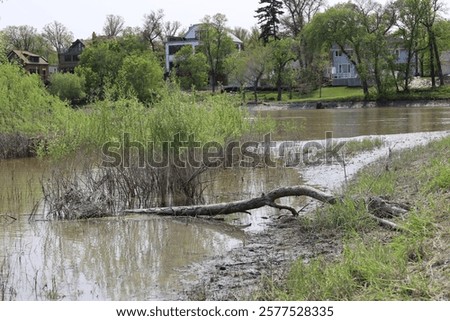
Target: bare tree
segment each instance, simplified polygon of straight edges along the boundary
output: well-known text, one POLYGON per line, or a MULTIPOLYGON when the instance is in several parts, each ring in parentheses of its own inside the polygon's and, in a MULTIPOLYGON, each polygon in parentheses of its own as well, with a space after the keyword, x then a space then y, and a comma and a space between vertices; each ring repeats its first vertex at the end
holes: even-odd
POLYGON ((249 40, 250 36, 250 32, 246 29, 241 27, 235 27, 232 31, 233 34, 238 38, 245 43, 249 40))
POLYGON ((288 15, 283 18, 282 21, 286 29, 288 29, 294 37, 298 36, 305 26, 319 10, 325 6, 326 0, 283 0, 283 3, 287 10, 288 15))
POLYGON ((69 46, 73 40, 73 33, 68 30, 63 24, 57 21, 48 24, 44 26, 42 35, 44 39, 46 39, 50 45, 54 47, 54 48, 58 54, 58 58, 61 53, 69 46))
POLYGON ((140 27, 131 27, 129 26, 123 29, 122 34, 124 36, 140 36, 142 35, 142 31, 140 27))
POLYGON ((111 15, 107 15, 103 30, 105 34, 108 38, 112 38, 116 37, 122 33, 124 29, 124 26, 125 22, 123 17, 118 15, 114 15, 110 14, 111 15))
POLYGON ((28 51, 32 51, 35 49, 36 39, 38 35, 37 33, 37 29, 31 26, 25 25, 20 26, 9 26, 4 29, 4 33, 8 49, 16 49, 28 51))
POLYGON ((156 41, 162 37, 163 31, 163 25, 164 11, 160 8, 157 12, 153 11, 149 14, 145 14, 144 17, 143 35, 145 39, 149 42, 154 52, 155 50, 156 41))
POLYGON ((161 40, 164 41, 168 38, 167 37, 175 36, 181 32, 181 23, 178 21, 174 21, 172 22, 168 21, 163 23, 163 30, 161 36, 161 40))

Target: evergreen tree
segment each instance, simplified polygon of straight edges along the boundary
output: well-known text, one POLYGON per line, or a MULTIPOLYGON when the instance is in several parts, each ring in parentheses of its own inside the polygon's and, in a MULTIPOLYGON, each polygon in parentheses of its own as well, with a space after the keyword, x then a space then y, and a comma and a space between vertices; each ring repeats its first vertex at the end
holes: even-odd
POLYGON ((260 0, 261 7, 256 10, 257 15, 254 17, 258 19, 258 23, 260 27, 261 31, 260 38, 265 42, 263 43, 268 43, 272 37, 275 40, 281 39, 278 37, 278 33, 280 21, 279 17, 284 13, 282 10, 283 5, 282 1, 276 0, 260 0))

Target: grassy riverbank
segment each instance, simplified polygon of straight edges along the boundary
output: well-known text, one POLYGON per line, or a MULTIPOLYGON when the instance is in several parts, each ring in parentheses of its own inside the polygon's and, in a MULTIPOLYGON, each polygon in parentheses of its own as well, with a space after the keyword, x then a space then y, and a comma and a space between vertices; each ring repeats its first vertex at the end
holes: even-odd
MULTIPOLYGON (((319 102, 336 102, 353 101, 355 102, 364 100, 364 95, 361 88, 357 87, 323 87, 323 88, 315 90, 307 94, 301 94, 297 92, 293 92, 291 98, 288 91, 283 92, 281 103, 296 103, 319 102)), ((445 86, 434 89, 426 87, 427 88, 414 88, 407 92, 402 91, 400 92, 393 91, 381 97, 379 97, 372 91, 367 101, 407 101, 430 100, 445 100, 450 99, 450 85, 445 85, 445 86)), ((262 92, 258 94, 258 100, 262 102, 276 103, 277 94, 275 91, 271 92, 262 92)), ((253 96, 247 95, 248 102, 253 102, 253 96)))
POLYGON ((289 272, 281 283, 266 282, 264 290, 257 295, 259 299, 281 300, 448 300, 450 296, 450 263, 448 259, 450 255, 450 218, 450 137, 438 142, 393 156, 389 162, 376 164, 364 170, 346 190, 347 199, 341 205, 328 207, 319 211, 311 218, 304 218, 303 227, 316 233, 342 235, 344 244, 342 253, 334 259, 319 257, 309 260, 300 259, 293 264, 289 272), (403 219, 394 219, 407 232, 396 232, 387 230, 379 226, 367 215, 365 206, 355 204, 351 199, 367 197, 369 195, 382 195, 393 200, 411 204, 412 211, 403 219))

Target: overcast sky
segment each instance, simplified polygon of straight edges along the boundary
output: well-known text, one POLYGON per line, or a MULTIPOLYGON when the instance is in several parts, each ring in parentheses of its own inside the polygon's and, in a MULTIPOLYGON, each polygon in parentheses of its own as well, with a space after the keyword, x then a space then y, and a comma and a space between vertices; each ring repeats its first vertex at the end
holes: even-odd
MULTIPOLYGON (((229 27, 239 26, 249 29, 258 23, 254 16, 260 0, 135 0, 4 0, 0 5, 0 29, 10 25, 31 25, 41 31, 44 25, 56 20, 62 23, 73 33, 75 38, 87 38, 91 36, 93 31, 101 34, 106 15, 111 14, 124 16, 127 25, 132 27, 141 26, 143 22, 143 15, 159 9, 164 9, 166 21, 180 21, 185 28, 200 21, 206 15, 213 15, 220 12, 227 16, 229 27)), ((329 5, 340 1, 338 0, 328 0, 329 5)))

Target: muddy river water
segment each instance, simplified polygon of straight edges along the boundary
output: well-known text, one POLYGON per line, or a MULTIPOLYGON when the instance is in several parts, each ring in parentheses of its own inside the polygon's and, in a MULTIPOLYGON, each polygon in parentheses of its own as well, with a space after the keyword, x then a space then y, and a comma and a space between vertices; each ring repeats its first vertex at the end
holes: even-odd
MULTIPOLYGON (((66 222, 45 220, 39 217, 30 222, 29 215, 41 199, 40 181, 49 166, 46 162, 34 159, 0 161, 0 300, 151 300, 178 299, 187 278, 195 278, 195 272, 188 276, 181 272, 186 265, 199 264, 210 257, 225 255, 231 249, 245 245, 246 234, 261 231, 272 216, 278 215, 276 210, 266 208, 252 211, 252 215, 237 215, 230 218, 229 224, 207 223, 194 223, 190 220, 177 220, 144 216, 133 216, 66 222), (233 224, 250 226, 245 229, 231 226, 233 224)), ((283 128, 294 126, 295 130, 280 130, 272 136, 277 141, 323 139, 326 132, 332 131, 334 137, 346 137, 450 130, 450 107, 417 107, 413 108, 391 108, 308 110, 293 109, 262 111, 262 115, 269 115, 281 124, 289 124, 283 128)), ((304 183, 297 170, 280 168, 257 168, 253 169, 226 169, 208 185, 207 198, 210 203, 249 198, 276 187, 304 183)), ((281 201, 296 207, 302 206, 303 199, 288 198, 281 201)))

